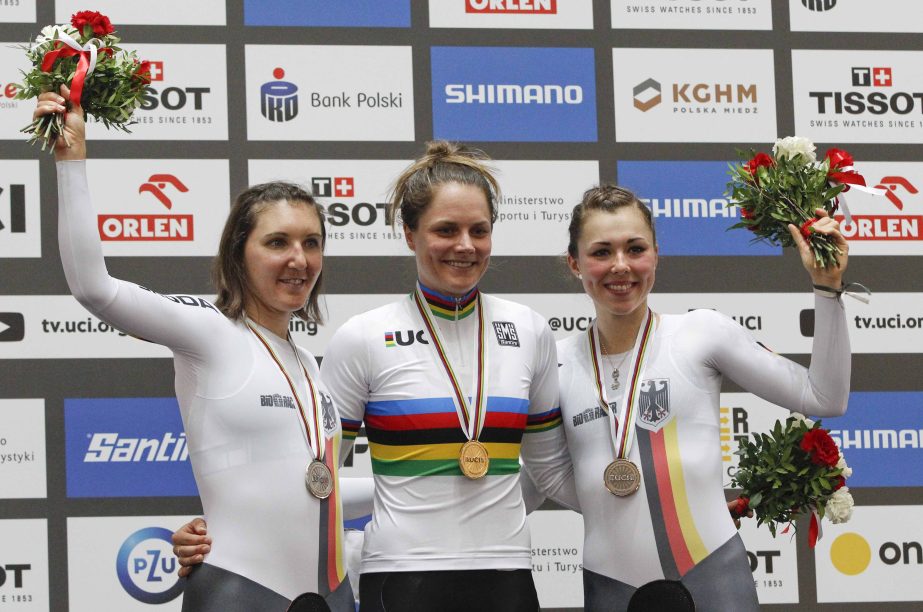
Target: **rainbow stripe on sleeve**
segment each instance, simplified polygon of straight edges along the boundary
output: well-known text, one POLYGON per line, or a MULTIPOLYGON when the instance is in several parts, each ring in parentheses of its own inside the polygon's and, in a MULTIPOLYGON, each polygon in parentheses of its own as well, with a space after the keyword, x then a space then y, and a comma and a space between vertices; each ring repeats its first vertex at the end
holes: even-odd
POLYGON ((361 420, 358 421, 341 418, 342 437, 344 441, 354 441, 356 438, 360 429, 362 422, 361 420))
POLYGON ((563 421, 560 408, 559 407, 540 414, 528 415, 525 433, 537 433, 550 430, 561 425, 563 421))

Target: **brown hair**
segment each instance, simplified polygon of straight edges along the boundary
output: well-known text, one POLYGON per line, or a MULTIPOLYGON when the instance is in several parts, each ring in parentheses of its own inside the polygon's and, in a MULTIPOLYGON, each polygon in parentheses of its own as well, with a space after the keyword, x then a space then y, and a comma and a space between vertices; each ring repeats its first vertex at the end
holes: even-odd
POLYGON ((489 167, 485 163, 489 158, 484 152, 461 144, 440 140, 427 143, 426 152, 397 178, 391 192, 388 214, 392 224, 396 223, 396 212, 400 212, 401 221, 412 230, 416 230, 421 216, 431 202, 436 188, 446 183, 456 183, 475 186, 483 192, 487 201, 492 225, 497 220, 497 201, 500 196, 499 186, 489 167))
MULTIPOLYGON (((290 205, 304 204, 317 213, 320 223, 323 249, 326 241, 325 215, 323 206, 316 202, 310 193, 297 184, 281 181, 276 181, 249 187, 238 196, 231 208, 222 233, 217 254, 212 265, 212 279, 218 292, 216 307, 230 319, 241 319, 244 312, 244 297, 250 291, 244 263, 245 244, 256 224, 258 216, 271 204, 285 200, 290 205)), ((322 317, 318 303, 323 276, 321 271, 310 293, 306 305, 292 314, 302 319, 322 323, 322 317)))
POLYGON ((569 236, 568 252, 572 257, 576 258, 578 254, 577 244, 581 236, 584 221, 590 212, 597 211, 610 213, 625 207, 634 207, 640 212, 651 231, 653 240, 656 246, 656 233, 652 216, 651 210, 639 200, 637 196, 631 191, 613 184, 603 184, 587 190, 583 195, 581 202, 574 207, 568 228, 569 236))

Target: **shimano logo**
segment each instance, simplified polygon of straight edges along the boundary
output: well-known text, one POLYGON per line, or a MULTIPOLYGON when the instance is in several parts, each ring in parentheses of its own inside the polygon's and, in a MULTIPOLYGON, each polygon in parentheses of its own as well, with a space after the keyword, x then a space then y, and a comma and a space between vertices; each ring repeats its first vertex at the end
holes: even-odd
POLYGON ((117 433, 93 433, 83 460, 87 463, 106 462, 180 462, 188 460, 188 450, 185 432, 178 435, 166 431, 160 438, 138 438, 121 436, 117 433))
POLYGON ((737 207, 729 205, 728 200, 721 198, 714 199, 694 198, 661 198, 641 199, 651 210, 655 218, 665 217, 670 218, 736 218, 740 215, 737 207))
POLYGON ((446 103, 453 104, 530 104, 553 105, 578 105, 582 103, 584 98, 582 86, 576 85, 544 85, 488 84, 447 84, 445 87, 446 103))

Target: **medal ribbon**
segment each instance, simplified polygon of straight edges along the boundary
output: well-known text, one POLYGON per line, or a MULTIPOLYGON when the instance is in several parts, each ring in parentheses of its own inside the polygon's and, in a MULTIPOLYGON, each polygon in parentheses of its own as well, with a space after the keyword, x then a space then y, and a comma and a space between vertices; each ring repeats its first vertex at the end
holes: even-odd
POLYGON ((473 403, 469 403, 467 396, 462 390, 445 350, 441 334, 431 314, 419 283, 418 282, 412 297, 432 341, 432 345, 447 376, 452 390, 459 421, 468 440, 477 440, 482 430, 486 416, 487 362, 483 302, 478 291, 476 308, 478 320, 478 330, 475 349, 476 366, 474 374, 474 388, 473 403))
POLYGON ((627 371, 632 372, 622 396, 620 419, 616 418, 609 406, 606 388, 600 363, 602 353, 599 344, 599 338, 595 321, 587 329, 591 360, 599 405, 608 414, 616 458, 627 458, 633 441, 635 420, 637 415, 637 403, 642 379, 644 362, 652 342, 654 327, 654 313, 648 308, 646 319, 639 329, 633 346, 634 350, 627 371), (620 430, 619 422, 623 423, 620 430))
POLYGON ((325 446, 321 437, 322 427, 320 411, 318 407, 320 403, 317 390, 301 359, 297 348, 288 333, 287 339, 294 351, 306 381, 308 389, 311 395, 313 418, 309 421, 303 404, 290 376, 281 360, 276 353, 269 342, 251 323, 248 318, 246 322, 248 327, 254 334, 267 350, 286 380, 292 392, 304 425, 309 448, 313 457, 323 462, 325 446), (313 429, 309 423, 313 423, 313 429))

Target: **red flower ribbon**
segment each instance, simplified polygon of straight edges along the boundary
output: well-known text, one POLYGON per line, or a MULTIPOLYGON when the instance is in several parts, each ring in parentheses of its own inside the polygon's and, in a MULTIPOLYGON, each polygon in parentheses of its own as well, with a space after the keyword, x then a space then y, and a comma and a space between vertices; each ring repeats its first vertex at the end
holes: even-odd
POLYGON ((817 217, 810 219, 800 226, 800 231, 804 238, 809 239, 811 235, 812 231, 810 228, 814 223, 818 221, 817 217))
POLYGON ((845 151, 840 149, 832 148, 826 152, 826 158, 829 163, 828 179, 845 185, 844 191, 848 191, 851 185, 857 185, 866 186, 866 182, 863 176, 861 175, 853 168, 854 162, 852 155, 845 151))
MULTIPOLYGON (((54 48, 46 53, 41 64, 41 71, 50 72, 56 60, 78 55, 80 56, 76 70, 70 86, 70 100, 75 105, 80 105, 85 79, 90 71, 91 57, 91 51, 84 49, 76 49, 69 45, 65 45, 61 41, 57 41, 54 48)), ((102 52, 112 56, 114 51, 108 47, 100 47, 97 52, 102 52)))
POLYGON ((817 513, 812 511, 809 526, 808 539, 809 547, 814 548, 819 537, 820 526, 819 523, 817 513))

